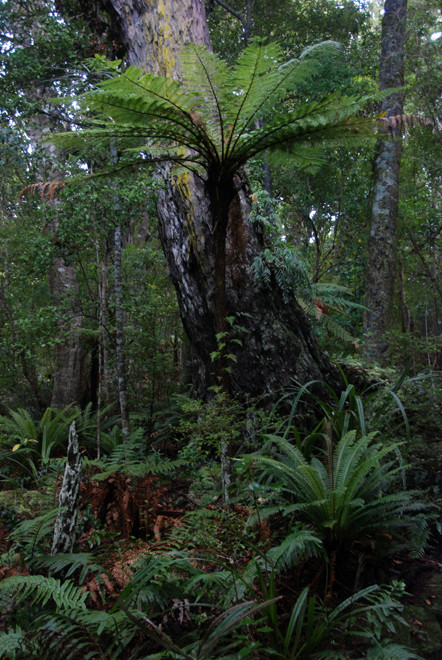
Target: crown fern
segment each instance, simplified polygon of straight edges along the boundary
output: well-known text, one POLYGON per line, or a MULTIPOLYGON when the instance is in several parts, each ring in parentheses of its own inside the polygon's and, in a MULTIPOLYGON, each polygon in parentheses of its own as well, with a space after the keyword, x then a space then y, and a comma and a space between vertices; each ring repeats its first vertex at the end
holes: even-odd
POLYGON ((395 536, 399 530, 405 530, 414 543, 420 537, 420 546, 414 545, 417 554, 425 544, 427 533, 425 518, 419 514, 425 507, 416 497, 417 491, 394 491, 397 474, 403 469, 395 459, 389 460, 389 456, 397 451, 398 444, 383 445, 375 442, 376 432, 357 438, 355 429, 344 434, 336 444, 324 433, 324 453, 307 460, 298 447, 294 446, 286 439, 276 436, 268 436, 278 451, 276 458, 254 455, 250 457, 264 476, 270 477, 278 484, 277 495, 282 502, 266 509, 268 514, 283 510, 285 515, 295 515, 313 525, 329 551, 337 550, 341 545, 357 539, 361 540, 378 530, 395 536))

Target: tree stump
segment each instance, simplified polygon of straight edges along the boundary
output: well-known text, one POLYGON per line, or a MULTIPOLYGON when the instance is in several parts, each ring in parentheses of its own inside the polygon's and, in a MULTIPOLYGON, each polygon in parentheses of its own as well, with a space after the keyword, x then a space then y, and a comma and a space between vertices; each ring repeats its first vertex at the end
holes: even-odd
POLYGON ((75 538, 75 527, 77 514, 81 469, 81 455, 79 451, 78 438, 76 430, 75 421, 70 425, 67 455, 67 460, 61 489, 59 497, 59 510, 55 524, 54 533, 51 551, 51 556, 55 556, 58 552, 66 553, 72 551, 75 538))

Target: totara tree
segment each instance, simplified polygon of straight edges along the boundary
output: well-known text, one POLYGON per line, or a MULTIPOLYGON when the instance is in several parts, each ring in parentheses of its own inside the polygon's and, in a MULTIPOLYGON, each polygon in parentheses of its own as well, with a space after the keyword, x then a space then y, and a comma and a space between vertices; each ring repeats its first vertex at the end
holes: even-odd
MULTIPOLYGON (((294 297, 287 303, 279 292, 257 284, 252 272, 252 264, 263 252, 266 238, 261 225, 250 221, 250 198, 245 173, 240 170, 235 175, 236 194, 230 204, 225 245, 225 305, 229 318, 235 317, 243 328, 240 345, 236 343, 235 352, 236 362, 232 363, 229 384, 232 391, 245 394, 258 395, 274 391, 288 384, 292 378, 305 382, 312 379, 336 381, 336 371, 330 360, 320 349, 308 321, 294 297)), ((209 188, 203 178, 190 174, 185 177, 168 177, 164 189, 159 193, 157 206, 159 233, 171 280, 176 290, 182 320, 189 341, 190 349, 186 366, 199 395, 204 396, 216 380, 211 356, 218 351, 216 338, 215 277, 213 222, 209 188)), ((146 72, 179 80, 180 76, 179 54, 186 42, 210 46, 209 36, 203 0, 157 0, 147 3, 130 0, 56 0, 57 8, 68 21, 81 15, 92 28, 101 44, 105 41, 114 45, 117 55, 146 72)), ((298 107, 299 101, 293 97, 293 108, 298 107)))
MULTIPOLYGON (((191 44, 184 48, 181 57, 181 81, 144 73, 135 67, 102 83, 98 89, 85 95, 86 110, 96 112, 93 128, 79 132, 58 134, 58 142, 74 146, 89 141, 116 139, 121 148, 126 140, 130 142, 130 165, 151 166, 153 161, 167 162, 183 166, 187 172, 176 175, 177 185, 186 187, 189 171, 199 180, 208 199, 209 235, 202 237, 194 233, 194 212, 190 205, 185 212, 191 242, 197 244, 203 242, 213 265, 212 272, 205 272, 200 263, 199 277, 206 287, 206 303, 213 317, 207 331, 222 342, 214 352, 218 358, 218 374, 227 388, 225 356, 228 316, 237 313, 230 305, 227 294, 234 271, 242 262, 241 250, 247 250, 241 228, 229 225, 235 204, 240 205, 247 183, 243 170, 247 161, 264 153, 278 163, 290 163, 303 169, 315 168, 323 161, 316 147, 331 140, 358 138, 372 131, 374 122, 356 114, 361 108, 362 99, 328 97, 320 101, 300 104, 296 99, 296 88, 317 72, 316 52, 336 50, 336 44, 327 42, 306 50, 300 57, 281 64, 282 55, 278 45, 255 42, 244 50, 235 67, 231 67, 204 47, 191 44), (236 247, 235 263, 228 263, 228 242, 236 247), (133 146, 134 139, 141 142, 140 146, 133 146)), ((237 295, 242 295, 239 281, 237 295)), ((294 295, 291 304, 296 305, 294 295)))

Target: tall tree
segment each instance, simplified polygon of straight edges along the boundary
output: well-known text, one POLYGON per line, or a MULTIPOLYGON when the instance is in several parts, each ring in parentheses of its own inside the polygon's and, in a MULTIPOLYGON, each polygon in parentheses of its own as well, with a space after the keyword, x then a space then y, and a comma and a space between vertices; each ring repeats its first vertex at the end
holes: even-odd
MULTIPOLYGON (((396 257, 396 237, 399 189, 399 176, 401 157, 401 121, 387 121, 385 130, 391 132, 391 140, 379 140, 374 166, 374 185, 369 246, 366 275, 366 287, 365 304, 368 309, 364 319, 364 331, 366 335, 365 354, 371 360, 383 361, 386 355, 387 347, 385 332, 390 328, 392 315, 396 257)), ((404 73, 404 52, 407 0, 385 0, 384 13, 382 23, 382 45, 379 76, 379 89, 399 88, 403 85, 404 73)), ((403 113, 403 92, 396 91, 383 101, 381 108, 388 118, 401 117, 403 113)))
MULTIPOLYGON (((262 228, 249 222, 249 202, 243 174, 239 171, 238 189, 229 200, 229 220, 226 228, 225 273, 225 314, 236 317, 245 329, 241 344, 235 350, 237 359, 231 370, 230 385, 233 391, 256 395, 274 391, 290 382, 293 377, 302 382, 315 378, 332 380, 336 378, 333 366, 321 352, 306 318, 293 297, 288 305, 280 294, 256 286, 251 267, 254 260, 262 251, 264 244, 262 228)), ((171 278, 176 288, 183 323, 191 344, 193 380, 202 395, 215 381, 210 355, 217 351, 216 335, 220 328, 215 296, 216 282, 215 218, 218 211, 203 180, 186 176, 171 181, 159 195, 158 208, 160 235, 171 278)), ((203 0, 188 0, 178 3, 166 0, 150 3, 116 0, 99 0, 87 4, 108 12, 130 63, 157 74, 179 77, 179 54, 186 40, 208 46, 209 40, 203 0)), ((85 8, 84 3, 59 0, 57 6, 66 13, 85 8)))

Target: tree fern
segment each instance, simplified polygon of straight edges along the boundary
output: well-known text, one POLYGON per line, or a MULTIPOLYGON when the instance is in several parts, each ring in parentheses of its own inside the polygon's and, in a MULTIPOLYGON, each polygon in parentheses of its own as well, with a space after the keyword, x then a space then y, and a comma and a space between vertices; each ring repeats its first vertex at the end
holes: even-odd
MULTIPOLYGON (((132 66, 124 73, 103 82, 98 89, 87 94, 81 99, 85 108, 96 112, 91 129, 58 135, 57 140, 67 146, 76 146, 108 136, 130 139, 131 158, 139 151, 138 165, 143 166, 151 162, 144 157, 158 147, 165 150, 165 159, 187 164, 191 170, 194 164, 201 165, 215 186, 224 185, 247 160, 263 151, 277 149, 292 153, 299 147, 305 151, 329 138, 339 139, 374 134, 374 122, 357 115, 365 99, 329 97, 325 100, 306 103, 295 101, 297 86, 307 80, 318 71, 318 53, 336 50, 337 44, 326 42, 306 52, 297 60, 282 63, 282 51, 278 45, 256 41, 245 49, 235 66, 231 67, 203 47, 190 44, 184 48, 181 56, 183 77, 181 82, 144 73, 132 66), (133 146, 137 139, 146 146, 133 146), (292 101, 284 104, 289 95, 292 101)), ((301 160, 309 160, 301 153, 301 160)))
MULTIPOLYGON (((318 161, 317 156, 310 160, 306 156, 308 150, 329 140, 352 140, 375 135, 375 122, 362 116, 360 110, 368 99, 328 97, 322 101, 304 102, 296 98, 297 86, 316 72, 315 51, 310 51, 298 60, 283 63, 278 45, 257 41, 246 47, 235 68, 230 68, 207 49, 190 44, 183 49, 182 62, 185 78, 180 82, 154 76, 132 67, 122 74, 104 82, 101 86, 83 97, 83 106, 89 118, 91 109, 95 114, 90 129, 50 137, 71 148, 111 138, 122 148, 128 149, 126 162, 122 166, 151 166, 152 162, 166 161, 187 167, 192 172, 204 175, 209 202, 213 237, 214 271, 214 324, 216 334, 226 330, 226 270, 225 265, 227 230, 230 205, 238 192, 236 179, 240 169, 252 158, 264 152, 278 152, 278 159, 288 155, 292 160, 300 148, 298 162, 311 169, 318 161)), ((227 382, 225 359, 220 356, 219 371, 227 382)), ((327 42, 320 47, 324 50, 336 47, 327 42)))

